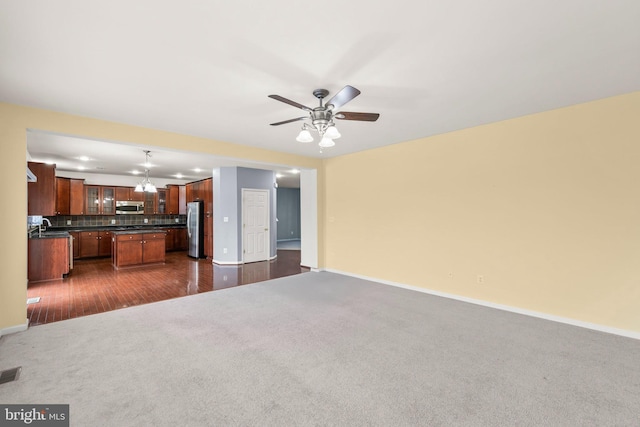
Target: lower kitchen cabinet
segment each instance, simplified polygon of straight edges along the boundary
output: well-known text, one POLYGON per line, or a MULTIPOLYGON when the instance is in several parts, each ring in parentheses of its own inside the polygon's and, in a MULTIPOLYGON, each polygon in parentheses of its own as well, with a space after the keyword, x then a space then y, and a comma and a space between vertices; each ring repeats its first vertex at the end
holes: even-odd
POLYGON ((78 233, 79 234, 78 241, 79 246, 78 255, 79 258, 96 257, 98 256, 100 247, 99 242, 99 231, 83 231, 78 233))
POLYGON ((188 250, 187 228, 169 228, 164 231, 166 231, 165 250, 168 251, 175 251, 188 250))
POLYGON ((78 257, 83 258, 105 256, 111 256, 111 237, 112 235, 110 231, 82 231, 78 233, 78 257))
POLYGON ((69 273, 70 260, 69 251, 69 237, 62 237, 60 238, 36 238, 28 239, 28 278, 29 282, 49 280, 62 279, 64 275, 69 273))
POLYGON ((165 262, 166 232, 154 232, 134 234, 126 233, 121 234, 116 232, 112 241, 112 265, 117 268, 130 266, 165 262))

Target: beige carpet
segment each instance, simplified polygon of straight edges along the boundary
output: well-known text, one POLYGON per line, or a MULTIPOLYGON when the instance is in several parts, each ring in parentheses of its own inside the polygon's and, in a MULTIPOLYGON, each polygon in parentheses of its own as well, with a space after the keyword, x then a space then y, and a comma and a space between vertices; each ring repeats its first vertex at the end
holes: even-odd
POLYGON ((39 326, 0 339, 0 370, 22 365, 23 371, 18 381, 0 385, 0 403, 69 403, 72 426, 257 426, 322 425, 531 426, 639 425, 640 421, 640 341, 537 319, 329 273, 307 273, 290 277, 39 326))

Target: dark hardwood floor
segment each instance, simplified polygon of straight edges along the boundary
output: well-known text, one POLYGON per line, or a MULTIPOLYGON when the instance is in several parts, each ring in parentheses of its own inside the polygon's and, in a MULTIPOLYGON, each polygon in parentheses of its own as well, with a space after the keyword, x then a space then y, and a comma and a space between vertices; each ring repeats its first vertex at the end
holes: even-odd
POLYGON ((210 260, 198 260, 188 257, 186 252, 168 252, 165 265, 143 266, 116 270, 112 267, 110 258, 76 260, 71 274, 62 280, 48 281, 29 284, 27 292, 28 298, 41 297, 39 302, 27 305, 27 315, 31 326, 54 322, 138 305, 237 286, 302 273, 310 270, 300 266, 300 250, 279 250, 277 258, 272 261, 258 262, 236 266, 223 266, 212 264, 210 260))

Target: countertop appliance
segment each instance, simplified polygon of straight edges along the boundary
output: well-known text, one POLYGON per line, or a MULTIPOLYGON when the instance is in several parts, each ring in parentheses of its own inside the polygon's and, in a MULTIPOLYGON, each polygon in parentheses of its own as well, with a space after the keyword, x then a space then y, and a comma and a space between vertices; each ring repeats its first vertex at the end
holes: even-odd
POLYGON ((144 214, 144 201, 116 201, 116 214, 119 215, 144 214))
POLYGON ((204 247, 204 205, 203 201, 196 201, 187 203, 187 231, 189 243, 189 247, 188 256, 195 258, 205 258, 204 247))

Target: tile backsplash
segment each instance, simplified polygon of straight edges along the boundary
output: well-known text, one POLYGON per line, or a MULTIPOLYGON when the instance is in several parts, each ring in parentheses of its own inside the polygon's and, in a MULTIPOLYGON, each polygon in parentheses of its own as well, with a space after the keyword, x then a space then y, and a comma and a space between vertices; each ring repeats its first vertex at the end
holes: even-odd
POLYGON ((154 225, 182 225, 186 224, 186 215, 100 215, 68 216, 63 215, 47 217, 51 222, 51 227, 77 227, 110 226, 154 225), (147 219, 146 224, 143 220, 147 219))

